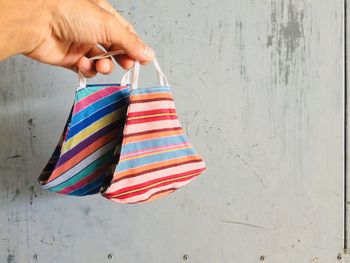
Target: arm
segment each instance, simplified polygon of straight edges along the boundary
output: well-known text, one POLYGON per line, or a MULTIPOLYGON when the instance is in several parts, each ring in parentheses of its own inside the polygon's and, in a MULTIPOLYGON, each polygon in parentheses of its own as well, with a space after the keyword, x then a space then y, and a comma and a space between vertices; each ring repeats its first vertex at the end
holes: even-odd
POLYGON ((86 77, 94 76, 97 72, 105 74, 111 73, 113 69, 113 64, 110 59, 101 59, 94 63, 87 58, 102 53, 95 45, 100 43, 108 50, 125 50, 127 54, 116 57, 118 62, 125 69, 132 67, 134 60, 138 60, 143 64, 147 63, 154 58, 154 51, 143 43, 129 23, 119 15, 117 11, 105 0, 4 0, 0 0, 0 61, 16 54, 22 54, 41 62, 71 69, 77 72, 79 68, 86 77))

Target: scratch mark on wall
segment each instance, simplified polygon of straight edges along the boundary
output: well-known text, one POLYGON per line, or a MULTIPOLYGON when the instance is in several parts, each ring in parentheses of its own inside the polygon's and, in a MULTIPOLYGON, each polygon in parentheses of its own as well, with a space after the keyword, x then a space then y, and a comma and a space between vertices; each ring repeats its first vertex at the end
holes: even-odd
POLYGON ((7 161, 9 159, 15 159, 21 157, 21 155, 17 154, 15 155, 6 157, 7 161))
POLYGON ((256 228, 266 230, 271 230, 273 229, 269 228, 253 224, 236 221, 222 220, 221 220, 222 222, 236 224, 242 225, 244 226, 256 228))
POLYGON ((88 215, 90 213, 91 209, 91 207, 87 207, 82 209, 81 209, 84 215, 88 215))
POLYGON ((268 47, 272 46, 273 35, 269 35, 268 37, 266 46, 268 47))
POLYGON ((36 123, 34 118, 30 118, 27 123, 28 123, 28 128, 30 132, 30 138, 31 150, 33 154, 34 152, 34 140, 36 139, 35 130, 36 123))
POLYGON ((44 239, 44 238, 40 240, 41 243, 46 244, 52 246, 54 245, 55 241, 55 236, 51 234, 50 239, 52 240, 48 240, 48 241, 44 239))
POLYGON ((236 22, 235 27, 236 25, 235 31, 236 29, 236 45, 238 48, 240 52, 240 74, 241 78, 245 81, 248 81, 249 79, 246 68, 246 61, 244 52, 245 52, 245 43, 243 32, 243 25, 242 21, 238 19, 236 22))
POLYGON ((15 255, 11 254, 9 254, 7 258, 7 262, 10 263, 16 262, 15 261, 15 255))
POLYGON ((30 204, 34 203, 33 202, 34 197, 37 197, 37 195, 36 191, 35 186, 32 186, 29 188, 31 192, 30 199, 30 204))
MULTIPOLYGON (((266 187, 263 181, 258 173, 252 169, 251 169, 253 173, 256 177, 262 186, 263 185, 265 187, 266 187)), ((239 158, 246 166, 249 166, 248 162, 242 157, 238 154, 234 155, 239 158)))
POLYGON ((12 198, 12 202, 15 201, 15 200, 18 196, 20 192, 21 191, 17 188, 16 188, 15 192, 12 198))

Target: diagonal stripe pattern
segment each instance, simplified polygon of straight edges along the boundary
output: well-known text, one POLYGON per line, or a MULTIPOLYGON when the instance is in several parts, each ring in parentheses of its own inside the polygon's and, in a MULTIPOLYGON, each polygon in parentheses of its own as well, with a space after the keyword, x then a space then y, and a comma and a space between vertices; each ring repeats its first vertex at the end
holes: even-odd
POLYGON ((43 188, 58 193, 77 196, 95 194, 100 192, 102 186, 106 181, 107 171, 113 163, 115 164, 119 158, 119 154, 116 150, 121 145, 126 113, 129 100, 130 90, 129 86, 109 85, 87 85, 86 88, 76 91, 74 104, 58 144, 49 161, 38 179, 43 188))

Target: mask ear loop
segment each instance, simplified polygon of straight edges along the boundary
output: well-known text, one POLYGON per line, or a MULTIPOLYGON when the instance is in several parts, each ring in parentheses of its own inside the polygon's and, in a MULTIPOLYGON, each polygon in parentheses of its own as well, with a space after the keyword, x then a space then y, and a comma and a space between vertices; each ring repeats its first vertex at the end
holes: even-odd
MULTIPOLYGON (((132 74, 131 87, 132 91, 138 89, 138 81, 140 68, 140 64, 139 61, 135 61, 134 66, 126 72, 122 78, 121 85, 121 86, 125 86, 129 83, 131 72, 132 74)), ((168 81, 165 75, 162 71, 160 66, 156 58, 153 58, 153 63, 157 71, 158 77, 159 82, 161 86, 170 86, 168 81)))
MULTIPOLYGON (((125 86, 130 83, 130 76, 132 72, 132 78, 131 89, 133 90, 138 88, 138 81, 140 68, 140 64, 139 61, 135 61, 134 66, 125 73, 121 80, 121 86, 125 86)), ((170 86, 168 81, 165 75, 162 71, 160 66, 156 58, 153 58, 153 63, 157 71, 158 77, 159 82, 161 86, 170 86)), ((117 51, 113 51, 102 54, 89 58, 89 60, 95 60, 110 57, 115 61, 114 57, 113 56, 127 53, 123 50, 119 50, 117 51)), ((78 73, 79 79, 79 87, 76 89, 78 90, 82 89, 86 87, 86 79, 79 69, 78 73)))
MULTIPOLYGON (((110 57, 115 63, 115 60, 113 56, 118 55, 125 54, 127 53, 123 50, 120 50, 116 51, 106 52, 106 53, 95 56, 89 58, 89 60, 93 61, 94 60, 106 58, 110 57)), ((77 90, 82 90, 80 89, 86 88, 87 81, 86 80, 86 79, 80 70, 78 70, 79 84, 79 88, 78 86, 77 90)), ((130 80, 128 79, 127 79, 128 81, 130 80)))
POLYGON ((163 73, 161 68, 156 58, 154 58, 153 63, 155 67, 157 70, 159 82, 161 86, 168 86, 168 87, 170 86, 168 81, 164 73, 163 73))

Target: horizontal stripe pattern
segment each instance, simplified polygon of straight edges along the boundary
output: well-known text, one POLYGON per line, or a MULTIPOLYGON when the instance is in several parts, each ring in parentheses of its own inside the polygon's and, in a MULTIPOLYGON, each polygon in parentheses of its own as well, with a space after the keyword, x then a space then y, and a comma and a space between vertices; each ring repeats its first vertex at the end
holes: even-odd
POLYGON ((127 204, 143 202, 149 202, 168 195, 196 178, 206 169, 204 161, 196 152, 189 142, 187 137, 182 129, 176 114, 174 99, 169 87, 159 87, 155 88, 138 89, 131 92, 129 105, 119 162, 114 173, 110 186, 101 194, 107 198, 117 202, 127 204))
POLYGON ((74 104, 58 144, 49 161, 38 179, 44 189, 63 194, 80 196, 99 193, 106 177, 107 171, 118 159, 119 154, 114 151, 121 146, 122 138, 130 92, 129 87, 125 87, 109 85, 88 85, 87 87, 76 92, 74 104))

